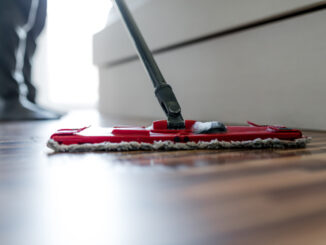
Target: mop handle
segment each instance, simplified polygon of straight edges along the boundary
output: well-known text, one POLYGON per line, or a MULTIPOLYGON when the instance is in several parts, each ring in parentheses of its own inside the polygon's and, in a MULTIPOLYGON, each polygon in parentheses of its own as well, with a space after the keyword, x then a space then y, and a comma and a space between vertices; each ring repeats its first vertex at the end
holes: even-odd
POLYGON ((142 35, 127 6, 123 0, 115 0, 115 4, 121 15, 127 29, 133 41, 138 52, 138 54, 150 77, 155 89, 155 94, 163 110, 167 116, 168 120, 168 128, 172 129, 179 128, 185 128, 185 124, 183 118, 181 114, 181 108, 170 85, 166 83, 166 82, 155 60, 142 35))

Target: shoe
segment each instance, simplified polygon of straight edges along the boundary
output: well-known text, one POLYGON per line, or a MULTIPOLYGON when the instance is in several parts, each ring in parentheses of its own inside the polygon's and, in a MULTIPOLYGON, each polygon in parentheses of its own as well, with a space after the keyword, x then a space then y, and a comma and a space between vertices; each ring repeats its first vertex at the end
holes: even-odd
POLYGON ((61 118, 62 114, 45 109, 37 105, 32 103, 25 99, 13 98, 15 99, 0 99, 0 121, 10 121, 33 120, 56 120, 61 118))

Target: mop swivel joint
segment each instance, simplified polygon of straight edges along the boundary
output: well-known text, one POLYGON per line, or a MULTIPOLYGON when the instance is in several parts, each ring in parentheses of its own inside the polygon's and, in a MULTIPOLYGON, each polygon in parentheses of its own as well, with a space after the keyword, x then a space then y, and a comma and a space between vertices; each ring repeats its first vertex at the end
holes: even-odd
POLYGON ((155 88, 155 94, 161 106, 167 117, 168 124, 168 128, 171 129, 184 129, 185 127, 185 123, 183 118, 181 114, 181 108, 176 98, 170 85, 164 83, 162 84, 161 84, 155 88))

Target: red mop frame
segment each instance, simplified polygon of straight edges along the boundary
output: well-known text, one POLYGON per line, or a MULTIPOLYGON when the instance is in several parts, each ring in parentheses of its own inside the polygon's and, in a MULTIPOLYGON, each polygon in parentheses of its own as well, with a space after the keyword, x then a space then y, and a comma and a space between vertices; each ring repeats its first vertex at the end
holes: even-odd
POLYGON ((196 121, 192 120, 186 120, 185 122, 186 128, 173 130, 167 128, 167 120, 162 120, 160 121, 155 121, 151 128, 139 127, 116 127, 104 129, 104 134, 102 128, 98 135, 94 130, 91 135, 87 135, 87 129, 91 129, 91 127, 87 127, 78 129, 61 129, 51 136, 51 139, 61 144, 67 145, 91 143, 92 144, 108 142, 113 143, 129 142, 148 143, 152 144, 159 141, 171 141, 176 143, 199 142, 208 142, 215 140, 228 142, 235 141, 248 141, 258 139, 258 138, 263 139, 276 138, 282 140, 287 140, 292 141, 296 139, 302 138, 302 131, 295 129, 291 129, 281 126, 265 126, 258 125, 248 122, 251 126, 227 126, 227 132, 198 134, 192 132, 192 127, 196 121))

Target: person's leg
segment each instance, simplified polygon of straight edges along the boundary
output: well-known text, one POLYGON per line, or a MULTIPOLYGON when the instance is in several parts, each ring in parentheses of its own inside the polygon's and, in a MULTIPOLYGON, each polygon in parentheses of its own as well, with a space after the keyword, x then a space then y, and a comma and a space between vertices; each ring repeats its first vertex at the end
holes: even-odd
POLYGON ((32 29, 36 18, 39 0, 1 0, 0 3, 0 83, 0 120, 33 120, 56 119, 60 117, 59 114, 50 112, 42 109, 27 100, 28 87, 25 83, 23 74, 24 60, 26 48, 27 33, 32 29))
POLYGON ((26 43, 26 48, 24 60, 23 74, 25 83, 28 89, 27 94, 27 99, 33 103, 36 103, 36 90, 32 82, 32 62, 36 49, 37 45, 36 44, 37 39, 43 30, 45 25, 47 8, 47 0, 39 0, 38 8, 37 11, 37 15, 36 13, 34 24, 31 29, 27 34, 26 43))
POLYGON ((18 48, 19 42, 19 37, 16 30, 16 27, 21 25, 26 22, 27 18, 19 8, 18 2, 11 0, 1 0, 0 3, 0 97, 5 100, 12 99, 17 99, 19 96, 19 86, 15 78, 16 58, 16 53, 18 48))
POLYGON ((26 98, 29 102, 33 103, 34 107, 41 111, 45 111, 50 114, 55 118, 59 118, 63 115, 60 113, 47 109, 41 107, 36 103, 37 91, 33 83, 32 71, 32 67, 34 55, 37 48, 37 40, 44 28, 46 20, 47 12, 47 0, 38 0, 38 5, 35 13, 35 17, 29 30, 26 37, 26 45, 25 52, 23 69, 24 83, 27 89, 26 98))
POLYGON ((24 64, 23 71, 24 81, 27 87, 27 94, 26 96, 29 101, 35 104, 36 102, 36 89, 32 82, 32 60, 36 49, 36 45, 35 38, 30 34, 27 35, 26 46, 26 51, 24 60, 24 64))

